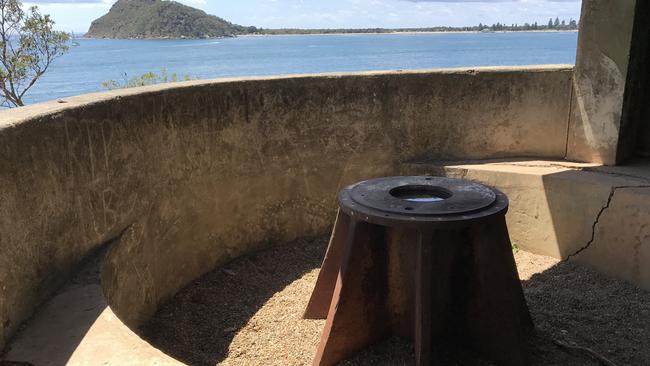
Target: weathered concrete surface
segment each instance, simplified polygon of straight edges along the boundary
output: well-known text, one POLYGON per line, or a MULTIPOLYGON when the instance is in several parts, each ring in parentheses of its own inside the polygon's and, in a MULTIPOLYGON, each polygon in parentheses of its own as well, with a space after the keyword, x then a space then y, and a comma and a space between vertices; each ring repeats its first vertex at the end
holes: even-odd
POLYGON ((602 167, 591 164, 581 164, 558 161, 483 161, 456 164, 442 163, 416 163, 404 165, 405 172, 421 174, 437 174, 473 180, 497 187, 509 196, 511 203, 507 218, 509 231, 513 242, 526 251, 562 259, 571 259, 602 272, 631 282, 646 289, 650 289, 650 194, 650 164, 639 164, 629 167, 602 167))
POLYGON ((631 281, 643 288, 650 289, 650 209, 647 205, 650 201, 650 181, 645 187, 625 186, 613 187, 607 204, 603 207, 600 217, 594 225, 594 238, 573 258, 578 262, 596 268, 601 272, 631 281))
POLYGON ((563 157, 565 147, 571 67, 548 67, 377 73, 249 79, 230 79, 153 87, 69 98, 65 103, 48 103, 0 113, 0 253, 0 347, 19 325, 56 288, 87 253, 112 238, 120 238, 105 264, 103 286, 113 311, 130 326, 135 327, 155 311, 157 305, 193 279, 229 259, 272 243, 328 231, 334 216, 335 194, 343 185, 361 179, 396 173, 400 162, 418 158, 483 158, 517 156, 563 157))
POLYGON ((617 164, 617 153, 621 128, 621 120, 634 21, 635 0, 583 0, 574 83, 574 88, 567 154, 569 160, 601 163, 610 165, 617 164))
POLYGON ((25 322, 8 347, 7 352, 0 360, 1 365, 3 360, 14 362, 27 362, 32 365, 44 366, 105 365, 178 365, 182 364, 144 341, 121 321, 112 311, 106 301, 101 285, 100 270, 106 251, 104 247, 97 253, 93 253, 88 261, 82 264, 68 283, 41 306, 32 318, 25 322))
POLYGON ((12 342, 10 351, 6 354, 6 360, 25 362, 40 366, 82 366, 86 365, 133 366, 146 365, 175 366, 184 364, 161 352, 143 340, 121 322, 106 303, 101 286, 94 284, 88 285, 72 286, 49 300, 45 306, 39 310, 34 318, 30 320, 26 329, 12 342))

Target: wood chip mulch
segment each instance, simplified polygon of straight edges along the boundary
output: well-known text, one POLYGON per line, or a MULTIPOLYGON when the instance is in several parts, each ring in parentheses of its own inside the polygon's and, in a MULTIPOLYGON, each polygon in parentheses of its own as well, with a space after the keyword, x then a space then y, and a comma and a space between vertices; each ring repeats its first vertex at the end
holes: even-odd
MULTIPOLYGON (((150 343, 173 357, 190 365, 310 365, 325 321, 302 320, 302 315, 317 276, 328 238, 319 237, 300 240, 241 258, 195 281, 160 308, 152 320, 140 330, 150 343)), ((532 365, 603 365, 607 361, 617 365, 650 365, 650 294, 622 281, 612 279, 571 263, 560 263, 554 259, 518 251, 515 255, 527 300, 537 328, 532 341, 532 365)), ((412 344, 408 340, 393 338, 369 348, 341 364, 346 366, 367 365, 414 365, 412 344)), ((468 351, 449 346, 441 357, 444 364, 474 366, 491 365, 468 351)))

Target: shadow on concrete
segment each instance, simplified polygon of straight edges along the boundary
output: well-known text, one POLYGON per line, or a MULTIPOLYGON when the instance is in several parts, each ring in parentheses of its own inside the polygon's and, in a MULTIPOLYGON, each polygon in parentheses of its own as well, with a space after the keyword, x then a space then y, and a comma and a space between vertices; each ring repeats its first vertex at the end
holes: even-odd
POLYGON ((53 366, 66 365, 92 326, 107 306, 100 283, 100 266, 110 242, 99 250, 88 257, 80 267, 81 268, 69 281, 35 312, 34 316, 26 322, 10 344, 3 357, 0 361, 0 365, 18 365, 53 366))
MULTIPOLYGON (((615 194, 620 190, 635 188, 650 188, 650 165, 643 167, 639 166, 626 169, 622 167, 601 167, 582 170, 568 170, 543 176, 543 186, 557 241, 559 253, 563 259, 574 255, 584 250, 594 242, 597 228, 611 224, 602 219, 609 209, 615 194)), ((630 211, 623 211, 626 216, 631 215, 630 211)))
MULTIPOLYGON (((637 160, 627 165, 614 167, 600 166, 566 170, 542 176, 542 183, 558 254, 563 261, 523 282, 525 294, 538 331, 547 339, 552 340, 551 346, 557 349, 557 341, 563 345, 572 345, 591 350, 618 365, 650 365, 650 293, 628 282, 643 283, 643 270, 638 268, 642 259, 632 244, 641 240, 647 205, 642 195, 633 194, 634 190, 650 188, 650 163, 646 160, 637 160)), ((562 353, 585 356, 598 364, 608 364, 589 357, 584 351, 560 347, 562 353)))
POLYGON ((597 167, 580 170, 568 170, 543 176, 543 186, 545 197, 552 223, 558 253, 561 258, 571 260, 602 272, 646 287, 650 282, 650 273, 644 263, 646 259, 642 247, 650 234, 647 224, 650 213, 647 201, 650 196, 650 163, 646 161, 637 161, 629 165, 613 167, 597 167))

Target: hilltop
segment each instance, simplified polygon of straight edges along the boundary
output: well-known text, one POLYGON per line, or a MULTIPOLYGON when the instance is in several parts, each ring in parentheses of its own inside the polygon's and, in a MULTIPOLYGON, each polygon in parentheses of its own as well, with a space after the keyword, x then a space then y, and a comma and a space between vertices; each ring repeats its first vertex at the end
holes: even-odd
POLYGON ((148 38, 207 38, 230 37, 240 34, 257 32, 255 27, 246 27, 234 24, 216 16, 208 14, 201 10, 184 5, 174 1, 152 0, 118 0, 111 8, 108 13, 92 22, 86 37, 101 38, 137 39, 148 38))

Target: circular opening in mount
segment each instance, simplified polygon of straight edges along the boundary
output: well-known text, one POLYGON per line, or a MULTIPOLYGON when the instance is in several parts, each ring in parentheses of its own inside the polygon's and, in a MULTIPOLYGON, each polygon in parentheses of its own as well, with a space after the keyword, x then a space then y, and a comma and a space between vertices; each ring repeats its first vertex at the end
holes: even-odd
POLYGON ((452 193, 445 189, 440 187, 411 185, 394 188, 389 192, 393 197, 412 202, 421 202, 425 203, 442 201, 451 197, 452 193))

